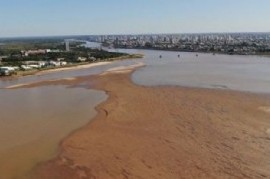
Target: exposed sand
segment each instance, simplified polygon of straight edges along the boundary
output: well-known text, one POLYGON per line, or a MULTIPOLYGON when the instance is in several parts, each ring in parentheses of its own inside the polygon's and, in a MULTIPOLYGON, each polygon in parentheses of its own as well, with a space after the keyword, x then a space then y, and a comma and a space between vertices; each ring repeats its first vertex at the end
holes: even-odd
POLYGON ((100 76, 105 75, 119 73, 130 73, 136 68, 138 68, 144 66, 145 64, 141 62, 137 62, 139 63, 135 63, 134 65, 126 66, 121 66, 109 69, 103 73, 100 74, 100 76))
POLYGON ((98 115, 88 125, 72 134, 63 141, 61 145, 62 150, 58 157, 48 162, 39 165, 33 174, 33 178, 46 179, 83 179, 89 178, 102 179, 113 178, 117 179, 126 178, 135 179, 140 178, 149 179, 207 178, 270 178, 270 114, 259 108, 263 106, 270 106, 270 98, 266 96, 222 90, 197 89, 176 87, 144 87, 133 84, 130 79, 131 70, 124 71, 118 69, 101 75, 79 78, 74 81, 63 80, 56 82, 45 82, 28 86, 65 84, 75 86, 83 82, 88 87, 106 91, 109 96, 108 100, 97 107, 98 115))
MULTIPOLYGON (((26 84, 28 83, 23 84, 19 84, 6 87, 3 89, 15 89, 27 87, 27 86, 38 85, 41 83, 44 83, 44 81, 35 83, 31 84, 33 83, 26 84)), ((61 79, 58 79, 45 81, 48 82, 54 82, 58 83, 59 80, 64 81, 72 81, 76 79, 77 78, 65 78, 61 79)))
POLYGON ((39 72, 35 74, 38 75, 45 74, 53 72, 65 71, 70 70, 82 69, 94 67, 98 66, 105 65, 112 63, 113 62, 98 62, 89 64, 84 65, 80 65, 71 67, 66 67, 53 69, 39 72))
POLYGON ((261 106, 263 107, 259 107, 259 109, 265 112, 270 113, 270 106, 261 106))

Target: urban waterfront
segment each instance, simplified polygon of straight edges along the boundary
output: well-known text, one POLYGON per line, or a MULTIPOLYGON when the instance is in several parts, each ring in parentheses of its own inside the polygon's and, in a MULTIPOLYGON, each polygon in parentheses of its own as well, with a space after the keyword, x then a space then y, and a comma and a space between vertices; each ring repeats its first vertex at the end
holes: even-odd
POLYGON ((111 35, 97 36, 81 37, 97 42, 99 42, 108 47, 123 48, 153 49, 162 50, 180 51, 193 52, 199 52, 220 53, 234 55, 232 54, 248 55, 252 55, 256 54, 263 55, 270 55, 270 33, 200 33, 195 33, 193 34, 152 34, 130 35, 111 35))

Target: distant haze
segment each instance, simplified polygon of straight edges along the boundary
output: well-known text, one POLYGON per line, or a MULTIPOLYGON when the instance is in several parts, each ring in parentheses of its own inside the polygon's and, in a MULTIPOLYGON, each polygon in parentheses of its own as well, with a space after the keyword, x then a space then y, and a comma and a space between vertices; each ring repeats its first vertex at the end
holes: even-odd
POLYGON ((2 0, 0 7, 0 37, 39 36, 72 35, 84 35, 121 34, 169 33, 191 33, 214 32, 270 32, 270 25, 269 21, 270 17, 270 0, 170 0, 93 0, 89 1, 83 0, 26 0, 2 0))

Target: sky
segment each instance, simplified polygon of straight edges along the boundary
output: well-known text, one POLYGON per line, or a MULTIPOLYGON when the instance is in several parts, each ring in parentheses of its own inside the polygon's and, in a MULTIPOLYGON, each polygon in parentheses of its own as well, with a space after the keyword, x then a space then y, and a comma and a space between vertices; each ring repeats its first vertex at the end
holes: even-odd
POLYGON ((144 34, 167 33, 197 33, 220 32, 270 32, 270 0, 0 0, 0 37, 39 36, 76 35, 92 35, 115 34, 144 34))

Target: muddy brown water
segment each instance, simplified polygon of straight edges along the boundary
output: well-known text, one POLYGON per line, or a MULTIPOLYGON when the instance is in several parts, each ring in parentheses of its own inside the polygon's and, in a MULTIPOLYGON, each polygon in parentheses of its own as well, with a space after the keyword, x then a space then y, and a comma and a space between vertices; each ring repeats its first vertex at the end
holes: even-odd
POLYGON ((30 89, 2 90, 0 93, 0 144, 0 178, 6 179, 13 178, 20 178, 30 171, 32 167, 33 167, 40 162, 48 160, 57 154, 59 142, 72 131, 77 129, 83 126, 91 120, 96 114, 94 107, 102 101, 106 100, 106 96, 103 92, 78 88, 67 88, 64 86, 51 86, 47 87, 35 88, 30 89))

